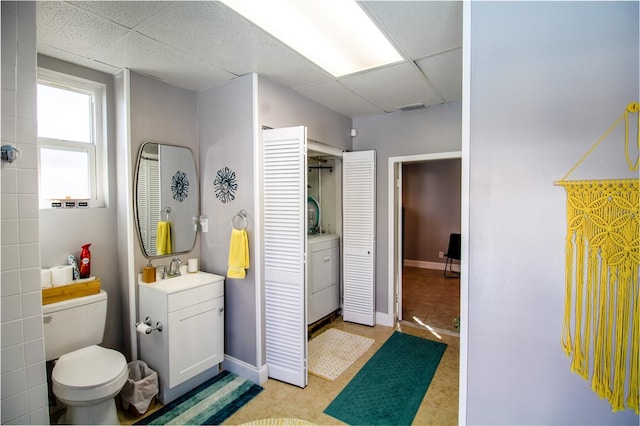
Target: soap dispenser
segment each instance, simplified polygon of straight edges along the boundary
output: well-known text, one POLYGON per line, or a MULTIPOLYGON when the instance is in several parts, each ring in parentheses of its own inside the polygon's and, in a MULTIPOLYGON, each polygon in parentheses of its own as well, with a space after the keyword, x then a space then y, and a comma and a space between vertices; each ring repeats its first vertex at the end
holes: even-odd
POLYGON ((156 269, 152 264, 150 258, 148 264, 144 267, 143 272, 143 281, 146 283, 151 283, 155 282, 156 278, 156 269))

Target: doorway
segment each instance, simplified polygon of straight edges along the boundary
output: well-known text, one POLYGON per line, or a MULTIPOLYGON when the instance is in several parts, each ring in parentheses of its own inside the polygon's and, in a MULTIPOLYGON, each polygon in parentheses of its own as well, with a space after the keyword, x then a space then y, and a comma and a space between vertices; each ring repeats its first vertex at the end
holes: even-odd
MULTIPOLYGON (((442 229, 432 228, 428 238, 420 237, 410 240, 409 248, 405 244, 404 225, 408 225, 407 234, 412 235, 424 234, 425 229, 416 229, 430 226, 423 219, 415 216, 425 216, 427 212, 420 212, 422 200, 415 197, 410 206, 405 206, 403 199, 403 190, 407 184, 415 186, 415 177, 404 176, 403 169, 428 170, 426 178, 444 167, 445 163, 456 164, 457 182, 460 178, 461 151, 444 153, 417 155, 389 158, 388 188, 389 192, 388 218, 389 222, 389 281, 395 284, 389 288, 389 312, 393 312, 394 325, 404 319, 435 332, 442 331, 456 333, 454 322, 460 311, 460 280, 455 278, 455 283, 444 278, 443 271, 450 232, 460 232, 461 210, 459 206, 460 201, 460 184, 453 198, 458 199, 457 218, 452 222, 442 218, 442 229), (411 315, 411 318, 403 318, 403 293, 406 272, 407 292, 414 292, 421 300, 417 307, 430 305, 433 309, 434 298, 439 297, 438 292, 446 292, 448 299, 441 302, 445 304, 457 303, 457 306, 444 306, 441 312, 433 312, 429 315, 411 315), (416 286, 428 286, 433 294, 421 294, 415 290, 416 286), (405 255, 409 255, 409 260, 405 263, 405 255), (421 259, 410 259, 412 255, 421 259), (448 321, 446 316, 452 316, 448 321), (424 254, 416 255, 419 251, 424 254)), ((443 188, 434 187, 431 181, 431 193, 435 193, 434 204, 442 202, 447 196, 441 192, 452 190, 443 188)), ((437 215, 442 213, 437 206, 430 206, 430 220, 438 222, 437 215)), ((429 190, 428 185, 423 190, 429 190)))

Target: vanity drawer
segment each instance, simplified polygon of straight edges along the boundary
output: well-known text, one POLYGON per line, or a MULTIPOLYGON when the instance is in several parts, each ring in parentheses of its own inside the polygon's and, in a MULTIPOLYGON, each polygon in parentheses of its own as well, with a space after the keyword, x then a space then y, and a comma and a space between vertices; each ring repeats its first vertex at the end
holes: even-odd
POLYGON ((172 293, 168 295, 168 312, 173 312, 202 302, 224 296, 224 287, 223 282, 215 282, 210 284, 200 286, 182 291, 172 293))

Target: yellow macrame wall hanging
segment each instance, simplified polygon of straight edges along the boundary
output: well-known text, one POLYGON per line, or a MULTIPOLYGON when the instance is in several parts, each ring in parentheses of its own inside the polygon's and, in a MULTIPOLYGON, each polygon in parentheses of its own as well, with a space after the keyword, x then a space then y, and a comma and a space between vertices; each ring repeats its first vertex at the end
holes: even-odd
POLYGON ((562 335, 562 347, 571 360, 571 370, 586 380, 590 377, 593 391, 610 402, 613 411, 632 409, 639 414, 640 326, 639 277, 640 261, 640 178, 611 180, 566 181, 566 179, 624 118, 625 125, 625 154, 630 170, 638 170, 640 155, 633 161, 633 153, 636 149, 629 146, 629 133, 634 131, 632 123, 637 120, 637 149, 640 150, 640 123, 638 116, 640 105, 635 102, 628 105, 624 112, 608 130, 556 185, 564 186, 567 194, 566 274, 565 307, 562 335))

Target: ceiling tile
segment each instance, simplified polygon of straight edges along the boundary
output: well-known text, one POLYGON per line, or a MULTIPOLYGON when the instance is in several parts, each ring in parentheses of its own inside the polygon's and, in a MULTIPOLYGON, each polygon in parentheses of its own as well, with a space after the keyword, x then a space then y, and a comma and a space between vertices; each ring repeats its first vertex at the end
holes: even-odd
POLYGON ((462 1, 364 1, 359 3, 378 24, 396 46, 406 55, 414 60, 462 46, 462 1))
POLYGON ((64 61, 79 65, 106 73, 111 74, 116 73, 121 69, 116 67, 83 57, 48 46, 43 46, 38 49, 38 53, 64 61))
POLYGON ((432 105, 445 102, 429 85, 424 77, 412 63, 403 63, 340 79, 341 83, 350 90, 375 105, 388 112, 395 111, 398 107, 416 104, 432 105))
POLYGON ((461 67, 460 48, 462 43, 462 2, 416 1, 364 1, 360 4, 405 56, 406 62, 345 77, 338 81, 326 72, 219 2, 215 1, 105 1, 93 2, 37 1, 37 17, 38 53, 109 73, 128 68, 192 90, 204 90, 240 75, 255 72, 275 82, 286 86, 332 109, 351 117, 393 111, 396 107, 422 103, 428 105, 459 99, 461 67))
POLYGON ((385 111, 368 102, 355 94, 336 81, 330 82, 302 88, 296 89, 300 94, 321 104, 333 110, 349 117, 373 114, 379 114, 385 111))
POLYGON ((77 54, 89 59, 127 33, 126 28, 107 20, 94 15, 65 2, 45 1, 47 2, 36 2, 37 32, 38 45, 54 47, 60 50, 77 54))
POLYGON ((223 5, 217 2, 177 2, 170 8, 162 12, 157 16, 141 25, 137 30, 145 35, 169 45, 182 52, 196 57, 205 62, 238 75, 256 72, 276 82, 292 87, 297 87, 331 80, 328 74, 241 17, 223 5))
POLYGON ((462 47, 451 51, 436 55, 417 61, 416 63, 444 98, 447 102, 460 101, 462 98, 462 47))
POLYGON ((134 32, 117 41, 108 51, 99 55, 96 59, 119 68, 128 68, 140 73, 149 75, 181 87, 193 90, 204 90, 220 84, 225 81, 235 78, 234 75, 179 52, 174 49, 140 34, 134 32))
POLYGON ((68 3, 83 9, 109 20, 122 25, 128 28, 133 28, 149 17, 172 3, 165 1, 72 1, 68 3))

